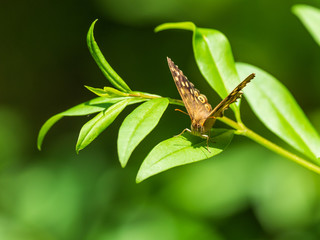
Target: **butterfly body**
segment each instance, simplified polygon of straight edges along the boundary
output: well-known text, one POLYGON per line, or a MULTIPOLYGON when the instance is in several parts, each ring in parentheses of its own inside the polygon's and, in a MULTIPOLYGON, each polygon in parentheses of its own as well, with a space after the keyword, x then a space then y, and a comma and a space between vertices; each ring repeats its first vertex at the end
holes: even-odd
POLYGON ((185 129, 180 135, 185 131, 189 131, 194 135, 207 139, 207 148, 208 146, 209 134, 211 129, 215 122, 216 118, 222 117, 225 110, 243 94, 241 90, 245 87, 247 83, 253 79, 255 75, 253 74, 250 75, 243 81, 223 100, 213 109, 209 103, 205 95, 201 94, 187 78, 174 62, 169 58, 167 58, 168 64, 177 88, 186 108, 187 112, 191 119, 191 130, 185 129))

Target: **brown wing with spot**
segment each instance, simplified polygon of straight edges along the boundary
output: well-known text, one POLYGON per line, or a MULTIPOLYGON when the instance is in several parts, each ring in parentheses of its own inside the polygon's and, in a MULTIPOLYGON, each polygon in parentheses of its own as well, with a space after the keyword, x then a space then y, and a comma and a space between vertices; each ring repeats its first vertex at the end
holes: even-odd
POLYGON ((223 112, 228 108, 229 108, 230 104, 234 103, 237 99, 241 97, 243 93, 241 90, 256 76, 254 75, 256 74, 252 73, 235 88, 227 97, 223 100, 211 111, 209 115, 213 117, 221 117, 223 116, 223 112))
POLYGON ((168 64, 177 88, 186 108, 191 120, 199 121, 199 120, 208 118, 212 109, 211 105, 209 104, 207 99, 205 95, 201 94, 187 78, 174 62, 169 58, 167 57, 168 64))

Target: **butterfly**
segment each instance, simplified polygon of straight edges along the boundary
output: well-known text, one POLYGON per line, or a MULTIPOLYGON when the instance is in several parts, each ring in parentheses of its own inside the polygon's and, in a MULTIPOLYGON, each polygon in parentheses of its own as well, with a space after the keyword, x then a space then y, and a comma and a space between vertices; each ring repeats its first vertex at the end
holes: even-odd
POLYGON ((182 134, 186 131, 191 132, 193 135, 198 136, 207 140, 207 149, 210 153, 208 146, 208 142, 210 137, 210 131, 215 122, 217 117, 223 117, 224 111, 229 108, 230 104, 234 103, 237 99, 241 97, 243 93, 241 90, 255 77, 254 73, 251 74, 244 80, 224 99, 213 109, 208 102, 207 97, 199 92, 178 67, 171 59, 167 57, 168 64, 177 88, 186 108, 187 112, 186 113, 178 109, 175 109, 184 113, 190 116, 191 120, 191 130, 187 128, 182 131, 178 136, 182 134))

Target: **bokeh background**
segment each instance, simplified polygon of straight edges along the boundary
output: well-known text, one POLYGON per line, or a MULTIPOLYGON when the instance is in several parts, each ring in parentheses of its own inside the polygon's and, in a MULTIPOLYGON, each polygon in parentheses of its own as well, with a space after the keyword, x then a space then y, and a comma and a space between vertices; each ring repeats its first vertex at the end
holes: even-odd
MULTIPOLYGON (((0 14, 1 35, 0 45, 0 239, 11 240, 57 240, 84 239, 88 240, 201 239, 320 239, 320 177, 242 137, 235 137, 228 149, 215 158, 171 170, 153 177, 140 184, 135 184, 135 176, 144 157, 157 143, 178 133, 190 124, 188 117, 173 111, 175 107, 169 107, 158 126, 141 144, 135 151, 125 169, 121 169, 117 156, 116 148, 117 132, 124 117, 133 110, 133 106, 128 107, 102 135, 78 155, 74 151, 79 129, 92 116, 65 118, 53 127, 46 138, 41 153, 36 148, 36 137, 41 126, 50 116, 96 96, 82 86, 87 85, 95 87, 109 86, 87 50, 86 33, 91 23, 96 19, 95 37, 107 60, 132 89, 179 98, 166 62, 166 56, 171 57, 213 104, 220 100, 204 81, 194 61, 191 42, 191 33, 184 31, 167 31, 155 34, 152 30, 161 23, 179 21, 192 21, 199 26, 218 29, 228 36, 236 60, 253 64, 271 73, 287 86, 316 128, 320 132, 320 49, 300 22, 291 12, 293 4, 304 3, 320 8, 320 1, 218 0, 172 0, 150 1, 146 0, 40 1, 1 1, 0 14)), ((243 100, 242 117, 246 125, 280 145, 289 148, 276 137, 266 130, 243 100)), ((217 127, 225 127, 222 123, 217 123, 217 127)))

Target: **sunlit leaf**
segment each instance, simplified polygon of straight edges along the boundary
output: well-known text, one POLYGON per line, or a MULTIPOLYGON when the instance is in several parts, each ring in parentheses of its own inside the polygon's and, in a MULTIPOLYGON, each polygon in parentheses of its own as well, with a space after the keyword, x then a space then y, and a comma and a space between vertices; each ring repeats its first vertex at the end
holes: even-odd
MULTIPOLYGON (((190 22, 180 22, 176 23, 168 23, 158 26, 154 31, 160 31, 170 29, 181 29, 193 31, 193 48, 196 61, 202 74, 213 89, 218 93, 221 98, 225 98, 240 82, 236 69, 230 45, 228 40, 225 35, 218 31, 213 29, 199 28, 190 22)), ((237 117, 239 117, 239 108, 236 104, 232 104, 231 107, 234 111, 237 117)))
POLYGON ((87 35, 87 44, 90 52, 100 69, 105 76, 110 82, 110 83, 118 89, 124 92, 130 92, 131 90, 127 84, 124 81, 112 68, 106 60, 100 50, 98 45, 95 40, 94 37, 93 30, 94 32, 94 26, 97 20, 95 20, 90 27, 90 28, 87 35))
POLYGON ((239 75, 243 77, 250 73, 254 72, 256 73, 256 77, 250 86, 249 86, 244 90, 246 99, 247 99, 251 107, 259 119, 273 132, 289 144, 302 153, 318 162, 317 158, 320 156, 320 139, 319 135, 315 130, 296 101, 287 88, 271 75, 258 68, 248 64, 241 63, 237 63, 237 68, 239 75))
POLYGON ((87 115, 99 112, 109 107, 113 104, 126 99, 131 99, 130 104, 138 103, 139 102, 143 101, 143 99, 135 98, 122 97, 112 98, 99 97, 83 103, 82 103, 71 108, 67 110, 57 114, 48 119, 43 125, 40 130, 38 135, 37 146, 40 151, 41 149, 42 143, 47 133, 55 123, 65 116, 80 116, 87 115))
POLYGON ((121 126, 119 131, 118 142, 118 153, 120 162, 123 168, 125 167, 129 158, 130 158, 131 154, 136 147, 155 127, 158 123, 162 115, 166 109, 169 103, 168 99, 164 98, 160 98, 147 101, 138 107, 130 114, 126 118, 123 122, 121 126))
POLYGON ((116 89, 109 87, 105 87, 104 89, 91 87, 89 86, 85 86, 86 88, 95 94, 101 97, 119 97, 128 96, 128 94, 120 91, 116 89))
POLYGON ((315 8, 311 6, 299 4, 300 5, 295 5, 292 9, 293 13, 300 19, 303 24, 307 29, 317 43, 320 45, 320 9, 315 8))
POLYGON ((108 127, 128 104, 131 100, 132 99, 126 99, 112 105, 110 107, 96 115, 96 116, 85 124, 81 129, 78 140, 76 146, 76 151, 78 152, 84 148, 88 145, 108 127))
POLYGON ((234 134, 234 130, 218 129, 214 129, 213 132, 212 137, 209 142, 209 147, 210 153, 207 149, 206 140, 196 136, 187 133, 182 136, 170 138, 160 143, 152 149, 142 164, 139 170, 136 181, 140 182, 154 175, 174 167, 187 164, 192 163, 206 159, 214 156, 222 152, 228 146, 232 139, 234 134))

